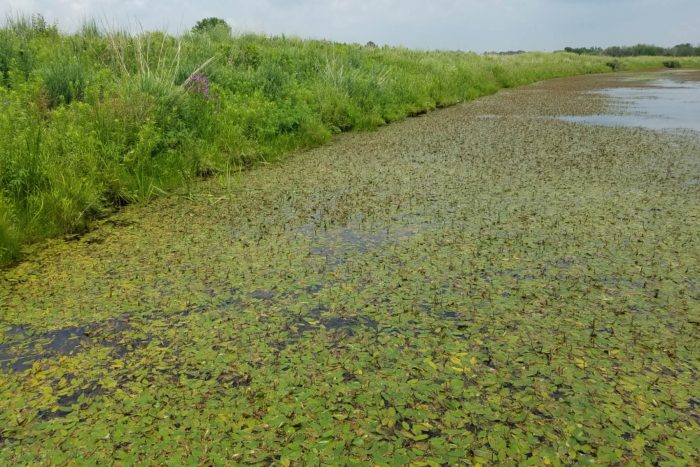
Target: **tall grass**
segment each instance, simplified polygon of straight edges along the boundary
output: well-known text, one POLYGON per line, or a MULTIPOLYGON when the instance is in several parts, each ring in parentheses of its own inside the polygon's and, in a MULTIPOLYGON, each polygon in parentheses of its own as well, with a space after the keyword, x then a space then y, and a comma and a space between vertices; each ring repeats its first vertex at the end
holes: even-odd
MULTIPOLYGON (((93 220, 122 205, 142 201, 186 183, 199 175, 231 170, 283 155, 294 149, 322 144, 337 132, 375 128, 414 114, 546 78, 608 71, 605 57, 534 53, 512 56, 489 56, 452 52, 420 52, 397 48, 380 48, 254 35, 232 36, 223 28, 174 37, 158 32, 129 33, 102 30, 90 21, 75 34, 64 34, 36 19, 15 18, 0 28, 0 262, 16 259, 22 243, 85 230, 93 220)), ((661 58, 624 59, 633 68, 661 67, 661 58)), ((685 59, 684 64, 700 65, 697 59, 685 59)))

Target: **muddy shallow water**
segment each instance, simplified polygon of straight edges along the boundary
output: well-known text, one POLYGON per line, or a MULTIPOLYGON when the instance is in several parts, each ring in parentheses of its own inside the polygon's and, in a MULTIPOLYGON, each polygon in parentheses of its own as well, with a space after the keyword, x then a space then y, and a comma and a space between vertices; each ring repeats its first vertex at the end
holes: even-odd
MULTIPOLYGON (((548 463, 696 462, 700 416, 700 236, 700 139, 692 135, 562 122, 557 116, 615 113, 618 103, 599 90, 628 88, 640 75, 622 73, 546 81, 391 125, 376 132, 343 135, 329 145, 292 156, 287 161, 199 184, 191 194, 165 197, 145 206, 131 206, 77 241, 54 241, 34 249, 23 263, 2 273, 0 285, 0 463, 66 462, 78 458, 95 463, 143 461, 201 463, 407 463, 411 462, 548 463)), ((645 74, 647 82, 670 77, 645 74)))

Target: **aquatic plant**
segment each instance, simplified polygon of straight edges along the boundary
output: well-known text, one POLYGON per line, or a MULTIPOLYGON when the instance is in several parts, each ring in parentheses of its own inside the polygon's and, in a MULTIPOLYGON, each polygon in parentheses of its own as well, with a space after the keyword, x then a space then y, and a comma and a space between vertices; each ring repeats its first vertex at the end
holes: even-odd
MULTIPOLYGON (((676 134, 570 124, 551 115, 604 111, 606 102, 590 90, 627 77, 598 75, 540 83, 367 133, 342 135, 332 145, 298 153, 287 161, 189 186, 189 191, 120 211, 78 240, 52 242, 0 275, 0 465, 70 464, 307 465, 696 465, 700 460, 700 328, 699 139, 676 134)), ((154 159, 149 143, 159 131, 134 115, 127 123, 147 127, 134 158, 154 159)), ((253 128, 267 113, 246 109, 241 98, 237 116, 253 128)))

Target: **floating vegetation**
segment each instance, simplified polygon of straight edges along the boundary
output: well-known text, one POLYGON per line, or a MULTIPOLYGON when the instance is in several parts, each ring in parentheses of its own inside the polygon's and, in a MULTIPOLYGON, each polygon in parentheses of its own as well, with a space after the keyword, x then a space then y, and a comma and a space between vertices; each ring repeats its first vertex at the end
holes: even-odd
POLYGON ((579 92, 624 83, 625 74, 550 81, 503 93, 364 134, 346 134, 328 145, 235 177, 214 178, 192 187, 186 196, 162 197, 145 206, 130 206, 91 232, 70 242, 52 242, 3 274, 0 291, 0 464, 76 463, 293 464, 439 465, 464 463, 526 465, 598 464, 691 465, 700 462, 700 183, 700 140, 692 136, 635 129, 568 124, 549 116, 602 113, 608 105, 604 97, 579 92))

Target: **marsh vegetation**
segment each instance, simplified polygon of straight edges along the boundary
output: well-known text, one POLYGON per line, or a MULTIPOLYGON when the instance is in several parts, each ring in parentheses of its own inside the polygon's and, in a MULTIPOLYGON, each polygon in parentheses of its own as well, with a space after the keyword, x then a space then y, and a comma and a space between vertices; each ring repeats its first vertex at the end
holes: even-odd
MULTIPOLYGON (((516 56, 482 56, 467 53, 429 52, 252 35, 232 37, 225 22, 205 21, 178 38, 155 32, 131 33, 101 30, 95 23, 86 23, 79 32, 65 35, 39 17, 10 20, 0 30, 0 256, 0 263, 17 258, 21 245, 50 237, 86 232, 92 222, 123 205, 146 200, 192 183, 198 176, 234 172, 262 161, 271 161, 294 150, 326 143, 335 133, 357 129, 372 129, 405 117, 546 78, 606 71, 606 58, 571 54, 524 54, 516 56)), ((660 67, 661 57, 625 59, 626 67, 660 67)), ((699 59, 683 59, 687 64, 699 59)))

